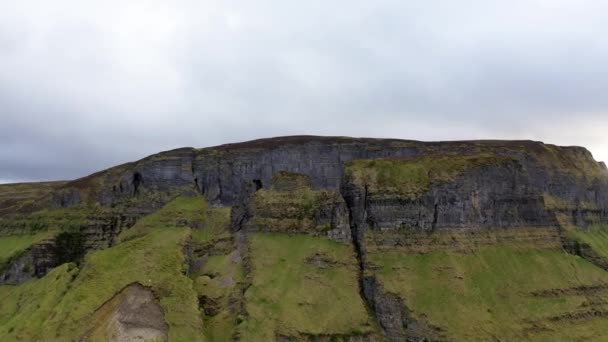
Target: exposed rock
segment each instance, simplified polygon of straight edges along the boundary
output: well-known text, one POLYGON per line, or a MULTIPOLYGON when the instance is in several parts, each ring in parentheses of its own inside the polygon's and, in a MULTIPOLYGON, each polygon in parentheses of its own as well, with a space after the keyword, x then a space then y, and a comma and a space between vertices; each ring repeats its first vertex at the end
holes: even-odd
POLYGON ((568 253, 579 256, 585 259, 599 267, 603 269, 608 271, 608 259, 605 258, 599 255, 593 250, 589 244, 570 239, 565 236, 562 237, 563 249, 568 253))
POLYGON ((81 199, 80 192, 75 189, 68 188, 54 192, 51 196, 51 206, 55 208, 62 208, 69 207, 77 205, 81 203, 81 199))
POLYGON ((210 316, 214 316, 218 314, 220 312, 221 308, 220 304, 214 299, 208 296, 199 296, 199 306, 205 314, 205 315, 210 316))
POLYGON ((164 312, 151 290, 137 283, 128 286, 98 309, 91 319, 92 328, 83 336, 82 341, 109 341, 124 342, 147 341, 167 341, 169 328, 164 318, 164 312))
POLYGON ((58 266, 58 262, 56 252, 56 247, 53 240, 47 240, 32 246, 9 261, 6 268, 0 277, 0 284, 13 285, 17 285, 34 278, 38 278, 44 276, 53 268, 58 266))

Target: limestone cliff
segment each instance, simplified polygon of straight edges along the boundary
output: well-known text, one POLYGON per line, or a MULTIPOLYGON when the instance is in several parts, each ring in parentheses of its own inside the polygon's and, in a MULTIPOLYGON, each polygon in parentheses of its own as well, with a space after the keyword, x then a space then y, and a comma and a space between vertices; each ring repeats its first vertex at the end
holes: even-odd
POLYGON ((88 267, 83 255, 89 251, 116 247, 146 234, 145 218, 169 207, 176 198, 201 198, 207 206, 205 219, 180 219, 162 223, 169 227, 189 227, 193 232, 213 228, 218 237, 189 243, 183 249, 189 274, 202 283, 198 303, 212 326, 220 318, 235 322, 231 338, 245 340, 256 314, 250 288, 259 296, 264 287, 255 279, 262 277, 256 246, 265 244, 264 234, 304 235, 330 241, 352 248, 353 261, 345 261, 323 249, 301 258, 314 279, 322 283, 327 270, 345 268, 344 277, 356 276, 354 287, 362 304, 356 309, 370 315, 372 324, 361 318, 359 329, 327 327, 319 331, 302 323, 300 328, 278 322, 273 335, 279 340, 337 340, 359 341, 450 340, 456 323, 444 323, 432 313, 427 317, 411 297, 412 286, 403 287, 396 264, 425 255, 448 253, 476 254, 503 244, 526 250, 565 250, 606 270, 608 259, 590 242, 576 236, 608 223, 608 170, 582 147, 563 147, 532 141, 488 141, 424 142, 388 139, 298 136, 259 140, 200 149, 185 148, 164 152, 69 182, 46 184, 40 190, 9 198, 16 187, 0 189, 0 230, 5 237, 59 228, 65 233, 45 237, 4 261, 1 283, 18 284, 47 274, 52 268, 70 261, 88 267), (224 268, 208 271, 209 260, 223 260, 224 268), (219 213, 229 213, 221 225, 212 218, 219 213), (395 253, 400 257, 390 262, 385 259, 395 253))

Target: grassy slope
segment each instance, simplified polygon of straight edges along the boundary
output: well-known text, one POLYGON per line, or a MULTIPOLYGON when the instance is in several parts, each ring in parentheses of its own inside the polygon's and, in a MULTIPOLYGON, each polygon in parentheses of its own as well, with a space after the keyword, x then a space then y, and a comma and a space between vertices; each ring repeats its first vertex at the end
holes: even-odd
MULTIPOLYGON (((121 235, 119 245, 89 254, 80 271, 74 266, 63 265, 45 277, 16 287, 0 287, 0 340, 49 340, 66 341, 78 339, 94 322, 88 321, 97 308, 130 283, 139 282, 152 288, 158 296, 165 312, 172 340, 202 340, 204 332, 207 341, 222 341, 230 338, 236 317, 228 312, 229 296, 236 283, 245 281, 239 258, 232 254, 210 256, 200 273, 191 279, 184 275, 183 243, 191 236, 195 243, 212 243, 227 236, 223 228, 227 224, 229 212, 225 209, 209 208, 201 197, 176 198, 159 211, 140 220, 135 227, 121 235), (222 308, 217 316, 201 318, 196 299, 202 294, 219 300, 222 308)), ((387 291, 399 294, 416 315, 426 315, 430 323, 444 328, 450 336, 459 341, 486 340, 496 335, 506 340, 570 340, 603 336, 606 320, 600 317, 577 320, 551 321, 550 317, 589 310, 585 303, 595 302, 593 308, 608 309, 600 302, 608 300, 606 291, 564 294, 555 296, 533 296, 531 292, 608 284, 608 274, 580 258, 566 254, 556 249, 513 248, 502 246, 480 248, 477 252, 467 254, 442 251, 419 254, 405 254, 394 251, 370 249, 369 261, 378 266, 377 275, 387 291)), ((271 341, 276 335, 321 334, 349 335, 373 332, 374 328, 358 293, 356 260, 351 246, 305 235, 256 234, 251 237, 250 246, 252 269, 251 286, 245 294, 247 315, 237 328, 244 341, 271 341), (329 263, 320 266, 309 260, 315 256, 329 263)), ((608 257, 608 233, 604 226, 586 231, 573 231, 577 238, 588 243, 600 254, 608 257)), ((16 240, 24 247, 32 241, 33 236, 0 238, 0 245, 12 246, 16 240)), ((61 214, 47 214, 52 218, 61 214)))
POLYGON ((357 267, 354 252, 351 246, 324 239, 303 235, 257 234, 251 237, 252 283, 246 294, 246 309, 249 315, 238 328, 244 341, 272 341, 277 334, 297 337, 299 333, 312 334, 364 334, 373 331, 373 326, 358 292, 357 267), (323 267, 306 261, 316 255, 333 263, 323 267))
POLYGON ((370 261, 380 267, 377 276, 388 292, 399 294, 415 316, 426 315, 430 323, 445 329, 450 337, 458 341, 489 340, 497 336, 502 340, 571 340, 585 336, 604 336, 606 329, 606 319, 598 318, 579 321, 552 322, 549 318, 567 313, 585 311, 584 303, 594 299, 588 296, 598 296, 602 300, 608 299, 608 293, 602 292, 592 294, 574 293, 556 296, 533 296, 531 292, 546 290, 608 284, 608 273, 582 259, 555 249, 537 250, 528 248, 518 249, 506 247, 486 247, 473 254, 463 254, 444 251, 418 255, 405 255, 387 250, 370 254, 370 261))
POLYGON ((28 282, 19 286, 0 286, 0 341, 12 341, 16 340, 29 341, 39 340, 43 336, 48 340, 58 340, 55 332, 42 335, 42 331, 49 331, 48 320, 56 315, 55 309, 70 286, 73 277, 77 275, 78 270, 73 264, 64 264, 40 279, 28 282))
POLYGON ((144 219, 133 228, 134 235, 128 230, 122 238, 124 242, 105 250, 89 253, 81 270, 68 271, 62 266, 41 279, 31 281, 21 286, 0 288, 0 297, 4 298, 0 307, 0 340, 14 340, 19 337, 25 341, 41 339, 63 341, 77 340, 93 322, 88 321, 96 309, 127 285, 138 282, 153 289, 165 312, 165 318, 170 327, 169 334, 171 339, 177 341, 191 341, 202 340, 202 323, 192 280, 184 275, 183 245, 190 235, 191 229, 187 227, 176 227, 170 223, 185 223, 197 221, 195 215, 204 204, 200 197, 177 199, 158 212, 144 219), (73 282, 71 277, 77 274, 73 282), (32 325, 31 320, 38 320, 32 325))

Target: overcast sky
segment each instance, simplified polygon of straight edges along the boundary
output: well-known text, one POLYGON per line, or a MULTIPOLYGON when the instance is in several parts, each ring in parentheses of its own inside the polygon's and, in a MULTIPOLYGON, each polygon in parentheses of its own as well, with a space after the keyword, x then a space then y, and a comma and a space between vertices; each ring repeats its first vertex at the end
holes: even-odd
POLYGON ((595 0, 424 1, 384 0, 327 0, 159 1, 147 0, 111 1, 21 0, 0 2, 0 182, 70 179, 160 151, 183 146, 200 147, 272 136, 303 134, 384 137, 423 140, 483 139, 531 139, 564 145, 581 145, 590 149, 598 160, 608 160, 608 2, 595 0))

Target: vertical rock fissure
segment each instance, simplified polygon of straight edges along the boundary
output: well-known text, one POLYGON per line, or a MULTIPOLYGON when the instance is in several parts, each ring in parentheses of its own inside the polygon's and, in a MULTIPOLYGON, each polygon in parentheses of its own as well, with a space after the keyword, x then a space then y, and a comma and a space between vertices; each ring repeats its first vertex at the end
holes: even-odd
POLYGON ((425 323, 414 320, 411 316, 410 311, 400 298, 394 294, 385 292, 383 288, 374 275, 367 272, 366 248, 364 238, 365 223, 373 224, 369 218, 370 199, 368 186, 364 186, 363 195, 351 186, 344 178, 339 191, 347 206, 353 246, 355 250, 357 261, 359 266, 358 273, 359 292, 368 312, 375 321, 386 341, 390 342, 405 341, 430 341, 441 340, 429 328, 425 323))
MULTIPOLYGON (((366 292, 365 257, 365 253, 362 238, 362 233, 354 216, 354 205, 352 196, 346 188, 346 183, 344 180, 340 189, 340 193, 347 207, 353 247, 354 247, 358 265, 358 275, 359 293, 368 312, 374 319, 376 326, 381 327, 384 333, 384 331, 382 324, 378 319, 373 303, 366 292)), ((367 185, 366 184, 364 195, 364 212, 367 212, 368 190, 367 185)))
MULTIPOLYGON (((249 316, 246 305, 245 298, 246 293, 252 284, 252 270, 251 255, 249 249, 249 244, 248 233, 245 231, 238 231, 234 234, 235 240, 236 248, 241 259, 242 265, 242 269, 244 276, 244 280, 237 288, 235 295, 231 301, 233 304, 231 311, 237 314, 236 317, 235 326, 238 326, 245 318, 249 316)), ((234 341, 239 341, 241 340, 239 332, 236 328, 231 339, 234 341)))

